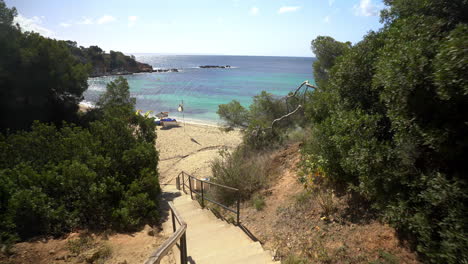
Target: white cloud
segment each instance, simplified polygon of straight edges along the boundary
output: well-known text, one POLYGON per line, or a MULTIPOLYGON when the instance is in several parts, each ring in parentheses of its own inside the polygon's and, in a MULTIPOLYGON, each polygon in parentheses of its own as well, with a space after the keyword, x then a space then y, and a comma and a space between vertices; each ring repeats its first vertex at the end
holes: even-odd
POLYGON ((326 16, 323 20, 325 23, 329 23, 330 21, 330 16, 326 16))
POLYGON ((89 25, 94 24, 94 23, 93 19, 85 17, 82 17, 82 20, 77 22, 77 24, 85 25, 89 25))
POLYGON ((25 31, 33 31, 38 33, 46 37, 54 37, 55 33, 52 31, 48 29, 43 26, 42 25, 44 17, 40 17, 34 16, 30 18, 25 17, 20 14, 14 18, 14 23, 15 23, 19 24, 22 30, 25 31))
POLYGON ((258 8, 254 6, 255 7, 253 7, 250 9, 249 14, 254 16, 258 14, 259 12, 259 8, 258 8))
POLYGON ((360 1, 359 5, 354 5, 353 10, 354 8, 355 14, 355 15, 360 16, 377 16, 379 13, 379 7, 373 4, 371 0, 360 0, 360 1))
POLYGON ((335 0, 328 0, 329 6, 332 6, 334 4, 335 0))
POLYGON ((105 15, 103 16, 97 20, 97 24, 103 24, 112 22, 116 21, 116 18, 112 16, 108 15, 105 15))
POLYGON ((60 26, 66 28, 72 26, 70 25, 72 24, 63 22, 59 24, 60 26))
POLYGON ((278 10, 278 14, 281 14, 289 12, 293 12, 297 11, 302 7, 298 6, 284 6, 282 7, 278 10))
POLYGON ((128 27, 133 27, 135 25, 138 18, 137 16, 129 16, 128 19, 128 27))

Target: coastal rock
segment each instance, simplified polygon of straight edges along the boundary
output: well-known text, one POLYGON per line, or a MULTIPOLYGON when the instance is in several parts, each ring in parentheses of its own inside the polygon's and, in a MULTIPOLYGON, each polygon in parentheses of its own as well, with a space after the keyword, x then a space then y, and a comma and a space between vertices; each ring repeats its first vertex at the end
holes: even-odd
POLYGON ((203 66, 199 66, 199 68, 231 68, 231 66, 229 65, 224 65, 226 66, 220 65, 201 65, 203 66))
POLYGON ((151 71, 153 72, 179 72, 179 70, 174 68, 172 69, 155 69, 151 71))
POLYGON ((137 62, 137 68, 138 68, 137 72, 151 72, 153 71, 153 67, 151 65, 144 63, 137 62))

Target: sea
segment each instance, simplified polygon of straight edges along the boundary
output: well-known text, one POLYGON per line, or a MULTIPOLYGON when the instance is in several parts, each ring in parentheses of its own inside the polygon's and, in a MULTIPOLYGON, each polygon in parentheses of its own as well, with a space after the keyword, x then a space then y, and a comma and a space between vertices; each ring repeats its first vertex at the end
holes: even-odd
MULTIPOLYGON (((239 101, 243 106, 247 107, 253 102, 253 96, 265 91, 279 97, 284 96, 299 86, 303 81, 308 80, 313 84, 312 64, 315 58, 309 57, 287 57, 253 56, 189 55, 163 55, 147 54, 141 55, 135 54, 137 60, 152 65, 154 69, 167 69, 176 68, 180 72, 150 73, 140 73, 124 76, 128 81, 130 88, 131 96, 136 97, 136 107, 144 112, 151 111, 155 114, 161 112, 169 112, 169 116, 178 120, 194 123, 219 124, 220 120, 216 113, 219 104, 226 104, 233 100, 239 101), (209 65, 230 66, 230 68, 199 68, 203 65, 209 65), (183 104, 183 112, 178 112, 179 104, 183 104)), ((84 94, 85 103, 94 104, 105 90, 107 84, 118 76, 106 76, 88 79, 89 88, 84 94)))

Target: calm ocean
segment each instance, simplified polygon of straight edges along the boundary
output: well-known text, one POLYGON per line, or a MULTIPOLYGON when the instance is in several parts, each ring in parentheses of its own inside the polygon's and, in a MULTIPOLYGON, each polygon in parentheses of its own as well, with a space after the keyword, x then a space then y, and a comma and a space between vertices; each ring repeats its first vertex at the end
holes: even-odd
MULTIPOLYGON (((175 73, 171 72, 165 73, 142 73, 126 76, 130 86, 131 95, 137 98, 136 108, 145 111, 152 110, 156 113, 166 111, 170 112, 170 117, 181 119, 182 115, 177 112, 177 108, 183 99, 185 120, 190 121, 217 124, 219 119, 216 113, 219 104, 225 104, 235 99, 247 107, 252 101, 252 96, 259 94, 263 90, 279 96, 285 95, 305 80, 313 82, 312 65, 314 59, 309 57, 275 57, 253 56, 216 56, 194 55, 136 55, 137 60, 151 65, 155 68, 177 68, 181 72, 175 73), (201 65, 231 65, 230 69, 202 69, 197 67, 201 65)), ((99 96, 105 89, 106 84, 118 77, 112 76, 93 78, 88 79, 89 88, 84 95, 86 101, 95 102, 99 96)))

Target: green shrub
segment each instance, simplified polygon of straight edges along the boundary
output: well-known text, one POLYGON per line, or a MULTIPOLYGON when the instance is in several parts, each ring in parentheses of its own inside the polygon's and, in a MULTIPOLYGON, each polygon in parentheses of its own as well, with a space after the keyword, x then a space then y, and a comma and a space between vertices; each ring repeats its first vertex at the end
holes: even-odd
MULTIPOLYGON (((160 192, 157 170, 157 152, 154 147, 155 137, 153 120, 135 116, 133 109, 133 101, 123 98, 120 102, 129 102, 129 105, 103 104, 98 118, 90 123, 86 128, 64 123, 60 129, 53 125, 36 122, 29 132, 19 132, 0 136, 0 152, 2 156, 0 163, 0 243, 9 243, 17 239, 25 239, 42 234, 59 235, 77 228, 112 228, 118 230, 132 230, 148 222, 155 222, 158 218, 157 196, 160 192)), ((116 101, 112 97, 127 97, 128 85, 122 77, 109 85, 114 89, 111 97, 107 94, 107 102, 116 101)))
MULTIPOLYGON (((242 146, 231 152, 224 150, 220 151, 221 158, 215 159, 211 165, 213 176, 213 182, 239 189, 240 193, 240 198, 244 200, 249 199, 251 194, 257 190, 265 186, 268 176, 268 164, 269 158, 265 155, 259 155, 242 146)), ((238 195, 236 192, 220 188, 214 187, 211 190, 212 195, 223 202, 228 204, 232 204, 237 201, 238 195)))
MULTIPOLYGON (((370 201, 375 208, 379 209, 387 220, 415 243, 417 251, 430 263, 463 263, 468 261, 468 224, 466 215, 468 200, 468 188, 465 175, 468 167, 464 157, 468 155, 468 117, 468 91, 466 79, 466 67, 468 59, 466 51, 468 26, 460 8, 466 6, 466 1, 427 1, 421 0, 409 1, 384 1, 390 7, 381 14, 386 27, 377 32, 371 32, 361 41, 331 60, 333 65, 327 68, 317 89, 308 98, 305 117, 313 122, 311 134, 303 148, 304 156, 311 161, 302 163, 305 172, 312 173, 318 168, 322 169, 328 180, 348 186, 370 201)), ((331 47, 315 50, 326 55, 333 54, 336 45, 327 45, 331 47)), ((319 62, 317 67, 322 67, 326 64, 319 62)), ((320 61, 321 54, 316 54, 320 61)), ((317 72, 324 70, 317 68, 317 72)))
POLYGON ((94 247, 95 246, 95 242, 93 238, 88 234, 80 234, 79 237, 80 238, 68 240, 67 243, 67 247, 70 252, 76 254, 81 254, 81 253, 94 247))
POLYGON ((265 199, 262 195, 257 194, 252 197, 252 204, 257 211, 261 211, 266 206, 265 199))
POLYGON ((288 255, 285 259, 280 262, 283 264, 308 264, 309 262, 305 259, 301 257, 299 257, 295 255, 288 255))

